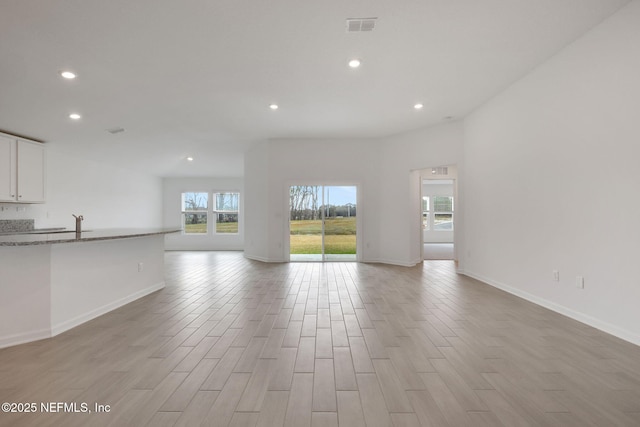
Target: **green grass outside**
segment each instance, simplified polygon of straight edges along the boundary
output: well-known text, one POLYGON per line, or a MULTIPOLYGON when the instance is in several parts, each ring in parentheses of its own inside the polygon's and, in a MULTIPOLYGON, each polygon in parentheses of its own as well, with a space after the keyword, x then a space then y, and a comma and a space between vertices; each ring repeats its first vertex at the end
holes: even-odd
MULTIPOLYGON (((349 218, 333 218, 325 220, 325 254, 356 254, 356 217, 349 218)), ((321 235, 322 229, 322 225, 321 220, 301 220, 299 221, 290 221, 290 254, 321 254, 322 239, 321 235)))
MULTIPOLYGON (((321 254, 321 236, 315 235, 290 235, 290 254, 321 254)), ((356 235, 334 235, 332 236, 325 236, 325 254, 356 254, 356 235)))
POLYGON ((219 233, 238 233, 238 222, 227 222, 223 223, 216 223, 216 232, 219 233))
MULTIPOLYGON (((356 235, 356 217, 351 217, 349 218, 330 218, 325 220, 325 235, 356 235)), ((320 234, 322 230, 322 224, 321 220, 296 220, 294 221, 290 221, 290 232, 292 235, 296 234, 320 234)))
MULTIPOLYGON (((238 222, 229 222, 225 223, 216 223, 216 233, 238 233, 238 222)), ((198 224, 185 224, 185 233, 190 234, 207 234, 207 223, 200 223, 198 224)))
POLYGON ((207 224, 205 223, 201 223, 197 224, 185 224, 185 230, 184 228, 185 233, 192 234, 206 234, 207 232, 207 224))

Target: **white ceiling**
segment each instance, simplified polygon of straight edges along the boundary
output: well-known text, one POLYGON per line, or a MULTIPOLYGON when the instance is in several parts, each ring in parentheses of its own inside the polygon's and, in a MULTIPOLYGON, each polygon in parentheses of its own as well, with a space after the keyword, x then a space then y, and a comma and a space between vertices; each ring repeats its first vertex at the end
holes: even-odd
POLYGON ((460 119, 625 4, 629 0, 270 0, 0 0, 0 130, 40 139, 83 156, 165 176, 242 176, 244 152, 255 142, 272 138, 324 138, 379 137, 440 123, 448 116, 460 119), (379 17, 373 33, 346 33, 345 18, 379 17), (76 71, 79 78, 66 82, 57 73, 65 68, 76 71), (353 56, 362 59, 362 66, 355 71, 346 65, 353 56), (67 117, 72 111, 82 114, 82 119, 74 122, 67 117), (106 129, 124 127, 126 132, 112 135, 106 129), (271 102, 281 106, 276 112, 267 108, 271 102), (422 111, 412 109, 418 101, 425 105, 422 111), (190 163, 184 160, 189 154, 196 159, 190 163))

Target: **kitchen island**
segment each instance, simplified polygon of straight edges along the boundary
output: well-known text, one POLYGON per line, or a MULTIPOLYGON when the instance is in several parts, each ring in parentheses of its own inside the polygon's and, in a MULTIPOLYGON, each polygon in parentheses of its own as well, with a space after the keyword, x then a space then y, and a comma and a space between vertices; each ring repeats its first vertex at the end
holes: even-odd
POLYGON ((74 231, 39 234, 20 234, 0 236, 0 348, 54 336, 164 287, 164 239, 167 234, 181 231, 174 228, 157 228, 153 229, 109 229, 85 231, 78 235, 74 231))

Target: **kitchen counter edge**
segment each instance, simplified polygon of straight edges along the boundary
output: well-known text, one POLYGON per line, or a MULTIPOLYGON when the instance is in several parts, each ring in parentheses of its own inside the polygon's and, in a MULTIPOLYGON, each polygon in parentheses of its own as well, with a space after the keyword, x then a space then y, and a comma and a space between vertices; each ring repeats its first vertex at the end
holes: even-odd
POLYGON ((6 235, 0 236, 0 246, 23 246, 53 244, 75 243, 132 238, 175 233, 183 231, 178 228, 121 228, 119 229, 93 229, 90 231, 82 232, 79 237, 73 232, 57 234, 56 233, 46 234, 24 234, 6 235))

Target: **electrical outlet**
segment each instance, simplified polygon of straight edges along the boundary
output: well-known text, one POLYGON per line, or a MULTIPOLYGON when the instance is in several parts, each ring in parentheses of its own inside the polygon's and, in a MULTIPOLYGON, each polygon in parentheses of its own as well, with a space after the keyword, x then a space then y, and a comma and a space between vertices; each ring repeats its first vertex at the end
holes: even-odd
POLYGON ((584 277, 582 276, 576 276, 576 287, 579 289, 584 289, 584 277))
POLYGON ((559 282, 560 280, 560 274, 558 270, 553 270, 553 277, 554 281, 559 282))
POLYGON ((139 262, 138 265, 138 272, 142 272, 144 268, 144 264, 141 262, 139 262))

